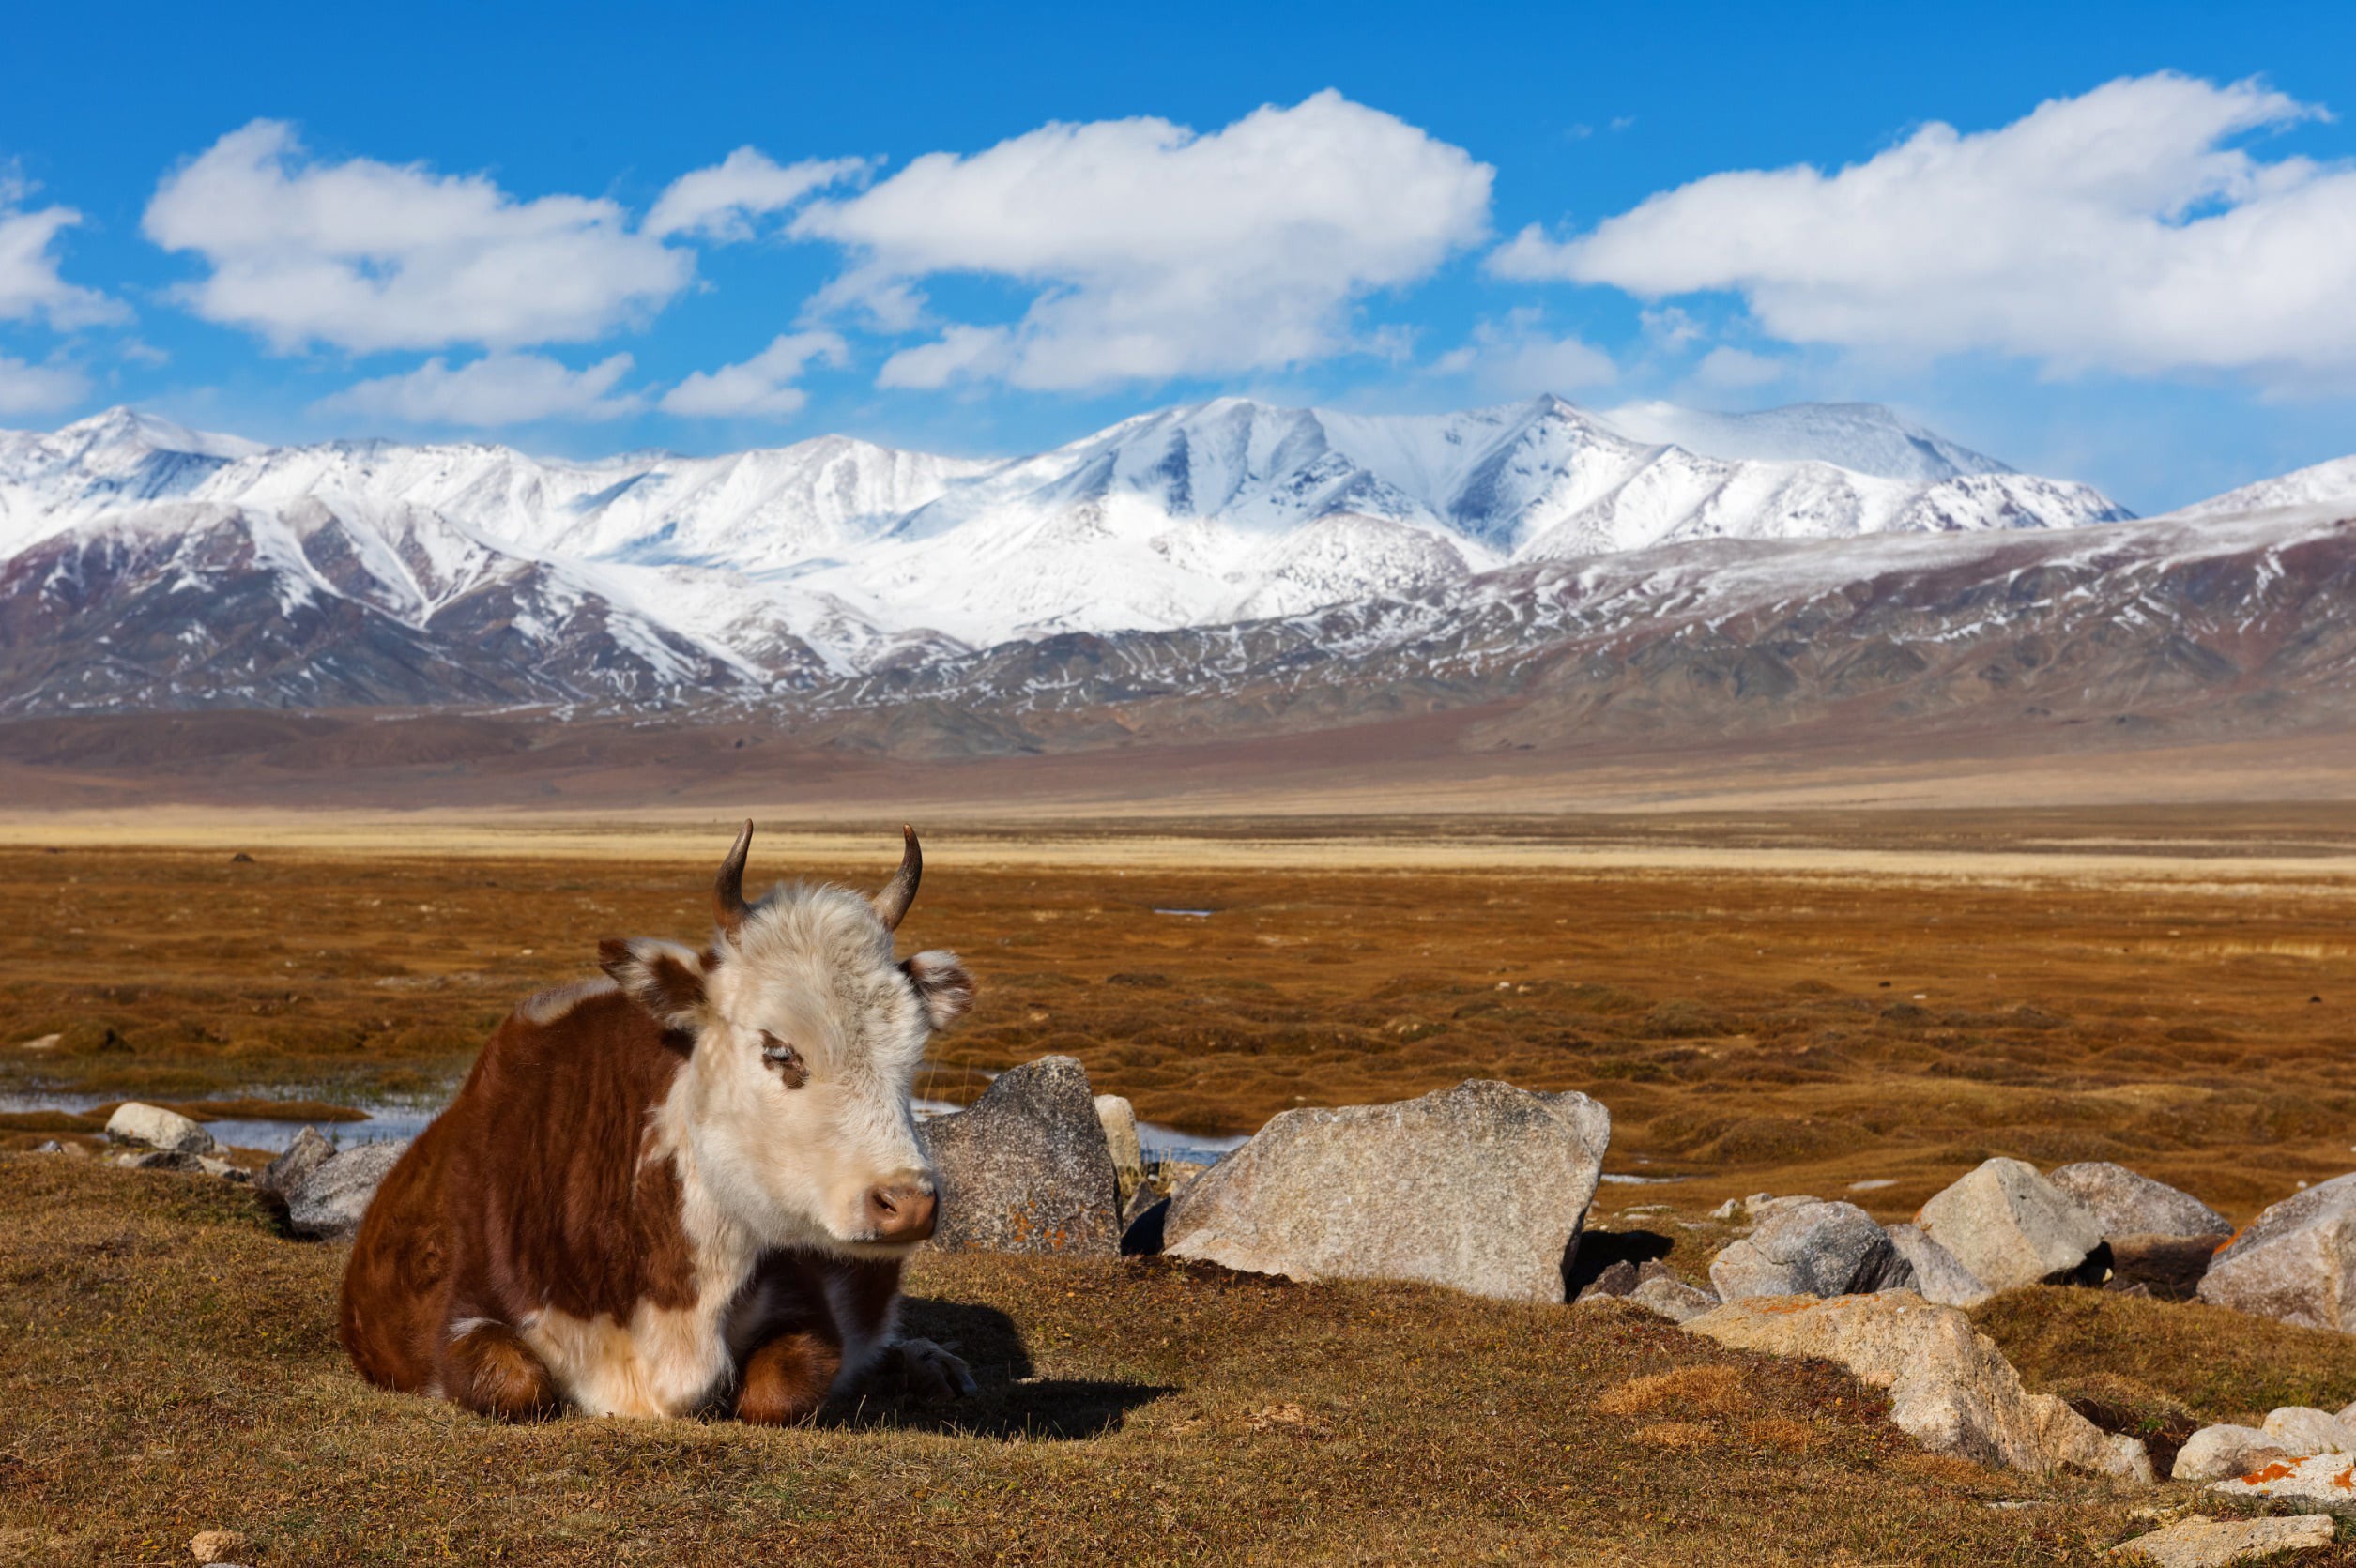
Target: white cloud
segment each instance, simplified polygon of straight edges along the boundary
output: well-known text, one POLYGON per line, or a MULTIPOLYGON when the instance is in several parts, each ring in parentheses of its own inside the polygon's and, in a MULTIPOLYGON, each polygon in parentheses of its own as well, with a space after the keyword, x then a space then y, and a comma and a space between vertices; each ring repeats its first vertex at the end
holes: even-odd
POLYGON ((252 330, 283 352, 320 342, 359 352, 478 343, 495 347, 592 340, 658 309, 689 282, 694 256, 629 228, 622 209, 613 202, 564 194, 517 201, 482 175, 449 175, 358 158, 335 164, 311 160, 288 124, 258 119, 235 131, 163 180, 144 216, 146 235, 164 249, 198 252, 210 273, 180 295, 201 317, 252 330))
POLYGON ((81 403, 90 392, 90 382, 77 368, 63 364, 33 364, 0 354, 0 416, 50 413, 81 403))
POLYGON ((1787 361, 1730 346, 1719 346, 1707 353, 1696 367, 1691 377, 1698 386, 1715 389, 1740 389, 1760 387, 1782 379, 1791 368, 1787 361))
POLYGON ((1492 395, 1516 397, 1599 387, 1615 381, 1618 372, 1610 356, 1574 336, 1557 337, 1543 329, 1539 312, 1524 307, 1508 313, 1503 321, 1483 321, 1476 327, 1469 342, 1437 359, 1431 368, 1439 374, 1467 374, 1492 395))
POLYGON ((786 209, 817 190, 864 175, 870 165, 866 159, 804 160, 783 167, 749 145, 733 151, 722 163, 683 175, 664 190, 641 226, 642 232, 660 237, 690 232, 716 241, 740 241, 753 237, 752 219, 786 209))
POLYGON ((807 403, 807 394, 793 384, 813 360, 838 366, 848 361, 848 345, 838 334, 823 331, 780 335, 762 353, 746 361, 711 372, 692 373, 664 395, 660 406, 666 413, 688 417, 790 417, 807 403))
POLYGON ((1992 351, 2033 358, 2058 371, 2238 371, 2282 383, 2356 373, 2356 169, 2287 157, 2267 162, 2233 143, 2252 132, 2321 117, 2321 111, 2249 82, 2222 86, 2171 73, 2115 81, 2075 99, 2049 101, 2010 126, 1968 135, 1934 122, 1876 157, 1828 175, 1808 166, 1715 175, 1656 196, 1585 234, 1559 242, 1529 228, 1490 258, 1502 276, 1610 283, 1647 298, 1721 289, 1742 294, 1758 326, 1783 341, 1911 352, 1992 351))
POLYGON ((916 318, 912 282, 946 274, 979 274, 1010 280, 1034 292, 1022 319, 1009 327, 949 325, 935 343, 895 355, 881 373, 885 386, 937 386, 953 379, 996 379, 1041 389, 1273 369, 1361 347, 1351 308, 1371 292, 1414 282, 1485 236, 1492 169, 1415 127, 1326 90, 1292 108, 1264 107, 1209 135, 1155 118, 1049 125, 972 155, 927 154, 858 196, 813 203, 793 219, 788 232, 849 247, 850 267, 813 303, 819 312, 869 305, 879 320, 904 329, 916 318))
POLYGON ((633 366, 632 356, 619 353, 576 373, 549 357, 526 353, 493 353, 452 370, 437 356, 410 373, 362 381, 316 403, 321 412, 356 415, 411 425, 504 426, 547 419, 599 420, 629 415, 643 406, 637 394, 614 394, 615 386, 633 366))
POLYGON ((130 313, 120 303, 99 293, 67 282, 60 275, 60 259, 52 249, 60 232, 82 221, 79 212, 58 205, 29 210, 23 206, 32 188, 0 171, 0 320, 42 320, 58 331, 123 319, 130 313))

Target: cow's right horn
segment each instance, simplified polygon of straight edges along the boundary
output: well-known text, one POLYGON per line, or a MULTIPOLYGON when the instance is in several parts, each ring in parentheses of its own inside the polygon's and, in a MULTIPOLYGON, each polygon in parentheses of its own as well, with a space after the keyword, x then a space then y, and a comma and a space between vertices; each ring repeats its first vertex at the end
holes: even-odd
POLYGON ((888 929, 896 929, 913 900, 921 878, 922 856, 917 835, 911 826, 903 825, 904 851, 901 862, 891 881, 870 900, 876 913, 888 929))
POLYGON ((714 883, 714 906, 716 920, 723 930, 731 939, 737 936, 750 912, 742 893, 742 881, 754 829, 754 823, 748 819, 720 868, 714 883))

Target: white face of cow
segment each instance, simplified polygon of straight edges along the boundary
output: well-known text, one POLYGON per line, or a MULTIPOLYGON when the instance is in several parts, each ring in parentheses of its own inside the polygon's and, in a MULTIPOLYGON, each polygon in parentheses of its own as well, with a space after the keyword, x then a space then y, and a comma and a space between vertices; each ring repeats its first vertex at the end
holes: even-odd
POLYGON ((750 827, 720 875, 720 932, 705 953, 646 938, 607 946, 606 970, 643 1005, 694 1043, 661 1114, 712 1203, 768 1246, 803 1245, 853 1256, 895 1256, 931 1233, 935 1181, 915 1137, 910 1104, 912 1079, 932 1033, 964 1012, 972 985, 953 953, 934 951, 895 962, 892 929, 912 897, 920 860, 912 833, 900 875, 874 900, 836 887, 790 886, 748 907, 738 890, 750 827))

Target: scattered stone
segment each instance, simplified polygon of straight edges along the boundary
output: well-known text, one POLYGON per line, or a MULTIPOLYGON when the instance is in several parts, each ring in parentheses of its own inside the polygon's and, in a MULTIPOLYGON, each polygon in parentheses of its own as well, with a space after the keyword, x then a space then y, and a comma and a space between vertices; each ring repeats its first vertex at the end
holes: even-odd
POLYGON ((1120 1202, 1124 1206, 1143 1180, 1143 1162, 1133 1105, 1124 1096, 1102 1094, 1094 1097, 1094 1109, 1104 1132, 1116 1176, 1120 1202))
POLYGON ((2333 1453, 2356 1453, 2356 1433, 2337 1417, 2316 1408, 2287 1407, 2274 1409, 2265 1419, 2261 1430, 2276 1446, 2292 1454, 2302 1456, 2333 1453))
POLYGON ((254 858, 248 852, 239 851, 231 856, 231 863, 254 863, 254 858))
POLYGON ((1935 1304, 1961 1307, 1975 1306, 1994 1294, 1951 1252, 1929 1237, 1919 1225, 1907 1224, 1888 1227, 1887 1234, 1895 1252, 1913 1268, 1917 1292, 1935 1304))
POLYGON ((1909 1290, 1821 1300, 1792 1298, 1734 1302, 1691 1319, 1684 1328, 1732 1347, 1834 1360, 1870 1385, 1889 1390, 1893 1423, 1931 1451, 2041 1474, 2065 1467, 2149 1483, 2153 1477, 2143 1444, 2132 1437, 2104 1434, 2057 1396, 2029 1394, 1993 1341, 1976 1332, 1962 1310, 1929 1303, 1909 1290))
POLYGON ((1722 1305, 1719 1297, 1711 1292, 1691 1286, 1671 1276, 1658 1276, 1642 1280, 1625 1299, 1675 1322, 1683 1323, 1722 1305))
POLYGON ((2111 1162, 2084 1162, 2058 1167, 2046 1175, 2052 1184, 2085 1206, 2093 1214, 2106 1237, 2145 1236, 2184 1238, 2230 1235, 2232 1225, 2226 1218, 2191 1195, 2111 1162))
POLYGON ((2211 1483, 2210 1491, 2226 1496, 2268 1498, 2318 1506, 2344 1515, 2356 1516, 2356 1460, 2344 1454, 2322 1454, 2302 1459, 2277 1459, 2239 1476, 2211 1483))
POLYGON ((2310 1328, 2356 1332, 2356 1174, 2317 1184, 2267 1209, 2214 1256, 2197 1289, 2199 1301, 2310 1328))
POLYGON ((184 1151, 192 1155, 217 1153, 220 1146, 199 1123, 182 1115, 159 1106, 129 1101, 116 1107, 105 1127, 106 1137, 116 1142, 142 1144, 160 1150, 184 1151))
POLYGON ((2172 1466, 2171 1478, 2180 1481, 2211 1481, 2243 1474, 2271 1463, 2294 1458, 2275 1444, 2265 1432, 2248 1426, 2224 1423, 2198 1428, 2181 1446, 2172 1466))
POLYGON ((1847 1190, 1854 1192, 1869 1192, 1886 1189, 1897 1185, 1897 1179, 1884 1178, 1859 1180, 1850 1183, 1847 1190))
POLYGON ((1756 1224, 1778 1212, 1820 1202, 1819 1198, 1806 1195, 1793 1195, 1779 1197, 1767 1193, 1757 1193, 1739 1199, 1730 1199, 1711 1211, 1710 1218, 1728 1224, 1756 1224))
POLYGON ((2335 1527, 2330 1514, 2226 1520, 2187 1517, 2151 1533, 2111 1548, 2111 1554, 2139 1558, 2162 1568, 2211 1568, 2281 1552, 2332 1545, 2335 1527))
POLYGON ((252 1180, 251 1173, 224 1159, 209 1156, 198 1156, 196 1162, 198 1169, 204 1174, 239 1184, 250 1183, 252 1180))
POLYGON ((128 1154, 122 1157, 122 1163, 130 1168, 165 1171, 183 1174, 196 1174, 202 1170, 203 1161, 197 1154, 185 1150, 165 1149, 128 1154))
POLYGON ((190 1542, 190 1550, 197 1562, 203 1564, 224 1564, 252 1552, 252 1542, 238 1531, 221 1530, 208 1530, 196 1534, 190 1542))
POLYGON ((1931 1198, 1916 1217, 1922 1230, 1950 1252, 1992 1292, 2035 1284, 2075 1282, 2099 1283, 2109 1260, 2094 1256, 2104 1244, 2103 1228, 2093 1213, 2022 1161, 2000 1157, 1989 1160, 1931 1198))
POLYGON ((20 1043, 19 1049, 28 1051, 42 1052, 55 1049, 62 1042, 62 1034, 54 1032, 20 1043))
POLYGON ((1913 1269, 1894 1249, 1886 1232, 1872 1217, 1852 1204, 1838 1201, 1803 1204, 1772 1212, 1746 1238, 1734 1242, 1719 1253, 1709 1265, 1710 1281, 1723 1300, 1803 1295, 1822 1297, 1913 1287, 1913 1269))
POLYGON ((53 1154, 64 1152, 64 1146, 55 1139, 49 1139, 37 1146, 32 1152, 53 1154))
POLYGON ((1165 1228, 1170 1255, 1298 1278, 1367 1278, 1426 1281, 1489 1297, 1561 1302, 1609 1139, 1609 1112, 1583 1093, 1535 1094, 1494 1081, 1470 1080, 1415 1100, 1378 1105, 1291 1110, 1273 1118, 1249 1142, 1174 1195, 1165 1228))
POLYGON ((286 1195, 289 1225, 296 1235, 312 1240, 343 1241, 356 1234, 375 1190, 409 1145, 405 1141, 363 1144, 333 1154, 286 1195))
POLYGON ((941 1186, 940 1222, 929 1245, 940 1249, 1115 1256, 1121 1238, 1116 1172, 1083 1067, 1073 1058, 1050 1055, 1008 1070, 992 1082, 987 1092, 967 1110, 933 1119, 920 1127, 941 1186))
POLYGON ((286 1149, 271 1160, 255 1180, 255 1185, 264 1191, 283 1196, 290 1194, 334 1154, 334 1146, 313 1126, 305 1126, 291 1142, 286 1149))

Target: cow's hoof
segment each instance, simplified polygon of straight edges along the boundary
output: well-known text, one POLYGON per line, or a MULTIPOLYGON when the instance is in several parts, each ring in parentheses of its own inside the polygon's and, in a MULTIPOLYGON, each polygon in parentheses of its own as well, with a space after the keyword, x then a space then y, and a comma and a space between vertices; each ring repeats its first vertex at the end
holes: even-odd
POLYGON ((910 1396, 923 1403, 936 1404, 974 1395, 977 1387, 965 1362, 951 1351, 929 1340, 910 1339, 898 1342, 885 1350, 880 1369, 885 1376, 902 1385, 910 1396))

